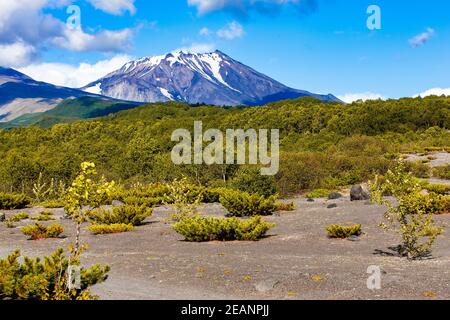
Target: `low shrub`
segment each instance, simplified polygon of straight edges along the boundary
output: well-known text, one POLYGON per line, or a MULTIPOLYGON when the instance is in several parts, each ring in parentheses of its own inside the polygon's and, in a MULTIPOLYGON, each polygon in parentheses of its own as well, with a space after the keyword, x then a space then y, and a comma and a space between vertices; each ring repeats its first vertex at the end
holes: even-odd
POLYGON ((265 197, 269 197, 277 194, 277 187, 275 179, 273 176, 269 176, 261 175, 260 168, 252 167, 241 167, 234 175, 229 184, 231 188, 244 192, 252 194, 258 194, 265 197))
POLYGON ((43 202, 38 205, 41 206, 45 208, 51 209, 56 208, 61 208, 65 207, 65 202, 62 200, 47 200, 43 202))
POLYGON ((134 229, 133 225, 129 224, 94 224, 90 226, 89 225, 88 230, 91 232, 97 235, 102 234, 100 235, 107 234, 122 233, 131 231, 134 229))
POLYGON ((164 204, 166 198, 162 197, 154 197, 156 198, 150 197, 129 196, 127 197, 122 199, 123 203, 127 205, 138 206, 144 206, 150 208, 160 205, 164 204))
POLYGON ((427 183, 424 188, 429 191, 434 193, 442 195, 446 195, 450 193, 450 185, 440 184, 435 184, 427 183))
POLYGON ((332 225, 326 228, 326 232, 327 231, 330 238, 336 238, 345 239, 351 236, 360 236, 362 232, 362 226, 359 224, 355 225, 349 226, 333 225, 332 225))
POLYGON ((153 209, 145 206, 127 205, 112 207, 112 210, 106 210, 101 208, 91 212, 88 218, 92 223, 97 224, 111 225, 116 224, 124 224, 128 225, 137 226, 141 224, 145 219, 152 215, 153 209))
POLYGON ((0 193, 0 210, 7 210, 22 209, 24 208, 31 203, 32 199, 26 195, 24 194, 1 193, 0 193))
POLYGON ((64 229, 61 225, 56 223, 48 226, 41 225, 43 224, 36 223, 36 224, 23 227, 21 230, 23 234, 28 236, 33 240, 37 240, 51 238, 56 238, 60 236, 64 231, 64 229))
POLYGON ((96 265, 88 269, 80 268, 80 287, 78 290, 68 288, 69 268, 70 265, 75 266, 79 265, 78 259, 73 257, 69 258, 65 256, 63 249, 58 249, 55 253, 43 259, 38 258, 34 259, 25 256, 22 261, 20 251, 12 252, 6 259, 0 259, 0 300, 6 299, 21 300, 89 300, 98 298, 90 293, 90 287, 103 282, 107 279, 107 274, 110 269, 108 265, 103 267, 96 265))
POLYGON ((33 216, 30 217, 31 220, 43 222, 56 220, 53 216, 49 215, 41 214, 33 216))
POLYGON ((448 166, 435 167, 433 170, 433 176, 437 177, 438 178, 450 180, 450 165, 446 165, 448 166))
POLYGON ((278 202, 274 205, 276 205, 276 211, 293 211, 295 210, 295 206, 293 202, 289 203, 286 203, 278 202))
POLYGON ((19 214, 15 214, 12 218, 11 216, 10 221, 15 222, 19 222, 23 220, 29 219, 29 215, 26 213, 17 213, 19 214))
POLYGON ((307 199, 308 198, 316 199, 319 198, 328 198, 328 197, 331 192, 330 190, 324 189, 316 189, 306 194, 307 199))
POLYGON ((228 211, 231 216, 239 217, 252 216, 263 216, 272 215, 276 211, 276 207, 275 202, 277 198, 276 196, 271 196, 267 199, 257 194, 249 194, 249 193, 231 190, 223 191, 220 197, 220 202, 228 211))
POLYGON ((231 241, 235 240, 242 241, 255 241, 261 239, 274 225, 263 221, 261 217, 257 216, 246 220, 241 220, 237 218, 225 218, 203 217, 196 216, 196 217, 185 218, 173 225, 173 229, 178 233, 184 236, 187 241, 194 242, 217 241, 231 241))

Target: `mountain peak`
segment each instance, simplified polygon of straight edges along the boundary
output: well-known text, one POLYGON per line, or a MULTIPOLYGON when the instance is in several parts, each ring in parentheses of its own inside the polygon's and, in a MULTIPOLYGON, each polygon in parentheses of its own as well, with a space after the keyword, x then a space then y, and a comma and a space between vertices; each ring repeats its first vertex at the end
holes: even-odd
POLYGON ((205 53, 196 53, 183 50, 177 50, 164 55, 144 57, 127 63, 123 67, 92 83, 82 89, 88 92, 105 95, 110 97, 129 101, 144 102, 179 101, 190 103, 203 103, 217 105, 256 105, 264 103, 305 96, 311 96, 325 101, 338 99, 333 96, 324 96, 290 88, 276 81, 233 59, 219 50, 205 53))

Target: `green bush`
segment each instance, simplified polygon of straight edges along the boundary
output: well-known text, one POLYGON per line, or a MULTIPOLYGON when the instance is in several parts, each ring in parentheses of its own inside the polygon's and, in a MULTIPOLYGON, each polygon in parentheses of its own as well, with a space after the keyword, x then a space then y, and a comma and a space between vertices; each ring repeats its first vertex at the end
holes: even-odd
POLYGON ((446 165, 448 166, 436 167, 433 170, 433 176, 437 177, 438 178, 450 180, 450 165, 446 165))
POLYGON ((223 191, 220 197, 220 202, 228 211, 231 216, 239 217, 252 216, 263 216, 272 215, 276 211, 276 207, 275 203, 278 197, 274 196, 271 196, 267 199, 260 195, 256 194, 249 194, 249 193, 231 190, 223 191))
POLYGON ((216 241, 231 241, 235 240, 242 241, 255 241, 261 239, 274 225, 263 221, 259 216, 251 218, 247 220, 241 220, 237 218, 226 218, 200 217, 196 216, 196 217, 185 218, 176 223, 173 227, 176 232, 184 236, 187 241, 195 242, 216 241))
POLYGON ((29 214, 25 213, 20 213, 16 214, 12 217, 9 219, 13 222, 19 222, 23 220, 29 219, 29 214))
POLYGON ((440 184, 432 184, 428 183, 430 184, 426 184, 424 188, 429 191, 434 193, 442 195, 446 195, 450 193, 450 185, 440 184))
POLYGON ((145 206, 125 205, 121 206, 116 206, 109 210, 102 209, 102 208, 92 211, 88 217, 91 222, 95 224, 107 224, 105 225, 122 224, 136 226, 140 225, 145 219, 152 215, 153 209, 145 206))
POLYGON ((123 203, 127 205, 140 206, 144 206, 150 208, 160 205, 164 204, 166 199, 167 198, 161 197, 155 197, 157 198, 149 197, 129 196, 126 197, 122 199, 123 203))
POLYGON ((49 209, 56 208, 62 208, 65 206, 65 202, 62 200, 47 200, 43 202, 38 205, 49 209))
POLYGON ((356 225, 348 226, 332 225, 326 228, 326 230, 328 233, 329 237, 334 238, 346 239, 347 238, 351 236, 360 236, 362 233, 362 226, 360 224, 356 225))
POLYGON ((44 214, 40 213, 39 215, 31 216, 30 219, 32 220, 39 221, 43 222, 56 220, 57 219, 53 217, 52 214, 44 214))
POLYGON ((306 195, 307 198, 317 199, 318 198, 327 198, 330 194, 332 191, 324 189, 316 189, 307 194, 306 195))
POLYGON ((293 211, 295 210, 295 206, 293 202, 289 203, 286 203, 278 202, 274 205, 276 205, 276 211, 293 211))
POLYGON ((61 225, 56 223, 48 226, 41 225, 43 224, 36 223, 36 224, 23 227, 21 230, 23 234, 28 236, 33 240, 37 240, 51 238, 56 238, 60 236, 64 231, 64 229, 61 225))
POLYGON ((107 234, 122 233, 132 231, 134 228, 134 226, 130 224, 94 224, 90 226, 89 225, 88 230, 91 232, 97 235, 102 234, 100 235, 107 234))
POLYGON ((24 194, 23 194, 22 194, 0 193, 0 210, 7 210, 22 209, 24 208, 31 203, 32 199, 26 195, 24 194))
POLYGON ((80 290, 70 290, 67 285, 69 274, 69 265, 75 266, 80 264, 78 259, 73 257, 69 258, 65 256, 63 249, 58 249, 56 252, 42 260, 38 258, 34 259, 25 256, 22 263, 20 257, 20 251, 16 251, 11 254, 5 259, 0 259, 0 300, 6 299, 23 300, 89 300, 99 298, 90 294, 90 287, 103 282, 107 279, 107 273, 110 271, 109 266, 102 267, 96 265, 88 269, 80 268, 81 284, 80 290))
POLYGON ((273 176, 267 176, 261 175, 259 168, 250 168, 246 167, 238 170, 234 175, 230 182, 231 188, 252 194, 258 194, 266 197, 266 198, 277 194, 277 187, 275 179, 273 176))

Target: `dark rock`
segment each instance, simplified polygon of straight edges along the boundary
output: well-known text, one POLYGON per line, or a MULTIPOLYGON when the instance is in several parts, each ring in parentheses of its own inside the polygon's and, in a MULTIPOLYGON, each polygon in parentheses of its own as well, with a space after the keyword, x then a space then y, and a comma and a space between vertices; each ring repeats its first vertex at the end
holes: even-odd
POLYGON ((326 207, 329 209, 337 208, 339 206, 336 204, 331 204, 326 207))
POLYGON ((357 201, 370 200, 370 195, 366 192, 364 190, 361 185, 356 185, 351 188, 350 197, 352 202, 353 201, 357 201))
POLYGON ((5 213, 1 213, 0 216, 0 222, 1 222, 5 221, 6 217, 5 213))
POLYGON ((309 198, 308 197, 307 202, 315 202, 315 200, 311 198, 309 198))
POLYGON ((342 198, 342 194, 336 192, 332 192, 332 194, 331 192, 328 198, 330 200, 334 200, 342 198))

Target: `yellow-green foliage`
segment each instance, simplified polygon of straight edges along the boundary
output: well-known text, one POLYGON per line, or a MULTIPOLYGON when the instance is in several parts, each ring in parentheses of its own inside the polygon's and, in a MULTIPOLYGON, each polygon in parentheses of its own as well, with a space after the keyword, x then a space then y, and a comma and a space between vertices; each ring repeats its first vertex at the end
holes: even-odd
POLYGON ((425 189, 429 191, 437 194, 446 195, 450 193, 450 185, 440 184, 432 184, 430 183, 425 186, 425 189))
POLYGON ((293 202, 289 203, 277 202, 276 205, 276 211, 293 211, 295 210, 295 206, 293 202))
POLYGON ((101 234, 101 235, 105 234, 122 233, 131 231, 134 229, 133 225, 129 224, 125 224, 121 223, 123 224, 94 224, 88 227, 88 230, 93 233, 97 235, 101 234))
POLYGON ((39 204, 41 206, 45 208, 50 208, 48 209, 57 208, 62 208, 65 206, 65 202, 61 199, 57 199, 59 200, 47 200, 39 204))
POLYGON ((228 211, 231 216, 241 217, 250 216, 265 216, 273 214, 276 210, 276 204, 277 196, 271 196, 267 199, 262 196, 255 194, 249 194, 249 193, 232 190, 223 191, 220 197, 220 202, 228 211))
POLYGON ((327 198, 330 194, 332 191, 324 189, 316 189, 307 194, 306 195, 307 198, 313 198, 311 199, 322 198, 327 198))
POLYGON ((257 216, 246 220, 241 220, 237 218, 225 218, 203 217, 196 216, 194 217, 186 218, 182 219, 173 226, 174 230, 185 237, 187 241, 195 242, 216 241, 231 241, 235 240, 244 241, 255 241, 262 238, 274 225, 263 221, 261 217, 257 216))
POLYGON ((31 216, 30 218, 31 220, 40 221, 42 222, 56 220, 53 216, 46 214, 42 214, 42 213, 40 214, 35 216, 31 216))
POLYGON ((1 192, 0 195, 0 210, 7 210, 22 209, 24 208, 31 203, 31 198, 23 194, 19 194, 5 193, 1 192))
POLYGON ((21 230, 23 234, 28 236, 33 240, 45 239, 50 238, 56 238, 60 236, 64 231, 64 229, 61 225, 56 223, 48 226, 41 225, 43 224, 36 223, 36 224, 26 226, 21 229, 21 230))
POLYGON ((89 300, 99 298, 90 294, 90 288, 96 284, 104 282, 107 278, 107 274, 110 270, 108 266, 103 267, 96 265, 88 269, 80 268, 81 286, 79 290, 69 290, 67 284, 69 265, 74 266, 79 266, 79 258, 75 257, 67 258, 62 249, 58 249, 56 252, 42 260, 38 258, 34 259, 25 256, 22 263, 20 257, 20 251, 16 251, 12 253, 5 259, 0 259, 0 300, 6 299, 23 300, 89 300))
POLYGON ((422 188, 413 177, 411 173, 406 171, 404 162, 400 161, 395 169, 388 172, 385 178, 385 182, 381 184, 376 183, 372 186, 373 194, 373 198, 376 202, 385 204, 388 208, 385 214, 385 222, 380 225, 385 228, 391 227, 398 231, 402 236, 403 242, 399 249, 399 253, 411 259, 421 258, 429 254, 438 236, 443 232, 442 228, 436 226, 433 218, 435 214, 443 211, 442 207, 445 203, 441 196, 434 194, 425 195, 421 193, 422 188), (383 200, 382 196, 384 195, 387 189, 392 195, 397 198, 398 204, 383 200))
POLYGON ((433 170, 433 176, 443 179, 450 179, 450 165, 446 165, 448 166, 436 167, 433 170))
POLYGON ((29 219, 29 215, 26 213, 20 213, 16 214, 12 217, 9 219, 13 222, 19 222, 23 220, 29 219))
POLYGON ((105 225, 122 224, 136 226, 140 225, 145 219, 152 215, 153 209, 145 206, 125 205, 121 206, 116 206, 109 210, 106 210, 101 208, 91 212, 89 215, 89 220, 95 224, 107 224, 105 225))
POLYGON ((347 238, 351 236, 357 236, 361 235, 362 231, 362 226, 359 224, 355 225, 349 226, 333 225, 332 225, 326 228, 326 230, 328 233, 329 237, 334 238, 338 238, 343 239, 347 238))

